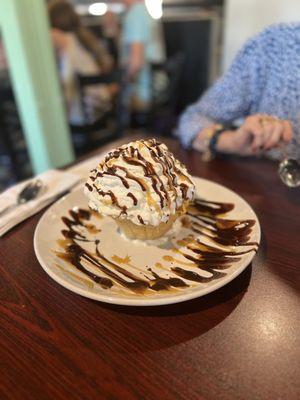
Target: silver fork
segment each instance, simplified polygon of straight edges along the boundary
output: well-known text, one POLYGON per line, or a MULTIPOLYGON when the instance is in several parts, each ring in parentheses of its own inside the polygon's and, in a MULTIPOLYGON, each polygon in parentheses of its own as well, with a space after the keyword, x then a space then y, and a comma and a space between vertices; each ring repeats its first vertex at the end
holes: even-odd
POLYGON ((16 203, 14 203, 8 206, 2 210, 0 212, 0 217, 13 210, 13 209, 34 199, 39 195, 42 188, 43 188, 44 184, 41 179, 37 179, 37 180, 28 183, 20 192, 17 196, 16 203))

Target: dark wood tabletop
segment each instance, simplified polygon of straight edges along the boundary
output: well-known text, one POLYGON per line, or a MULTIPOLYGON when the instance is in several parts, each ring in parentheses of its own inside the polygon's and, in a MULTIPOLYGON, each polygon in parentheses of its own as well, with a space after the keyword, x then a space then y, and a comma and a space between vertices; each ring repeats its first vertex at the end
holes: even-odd
MULTIPOLYGON (((249 267, 228 285, 204 297, 174 305, 144 308, 114 306, 83 298, 57 284, 40 267, 33 250, 33 233, 42 212, 20 224, 0 240, 0 400, 45 400, 122 399, 139 400, 178 399, 189 400, 282 399, 295 400, 300 398, 300 310, 299 305, 300 273, 300 189, 287 189, 279 180, 275 163, 266 160, 248 159, 217 160, 204 164, 198 153, 184 151, 176 141, 165 139, 169 147, 194 175, 206 178, 224 185, 241 195, 253 208, 257 214, 262 228, 262 241, 258 253, 249 267)), ((116 147, 121 141, 108 146, 116 147)))

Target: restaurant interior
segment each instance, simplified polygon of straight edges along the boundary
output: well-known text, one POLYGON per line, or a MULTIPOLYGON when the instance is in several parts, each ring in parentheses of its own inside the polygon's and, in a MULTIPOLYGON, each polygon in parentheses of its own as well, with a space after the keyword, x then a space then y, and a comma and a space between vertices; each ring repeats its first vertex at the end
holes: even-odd
POLYGON ((232 400, 300 399, 299 291, 300 179, 300 0, 0 0, 0 399, 27 399, 232 400))
MULTIPOLYGON (((221 56, 223 10, 223 0, 212 1, 164 1, 163 6, 162 25, 163 33, 161 39, 164 43, 166 55, 164 61, 151 65, 154 72, 154 100, 148 113, 148 123, 141 121, 134 124, 133 120, 125 126, 121 126, 122 112, 116 99, 113 109, 92 124, 83 120, 81 126, 75 126, 67 119, 67 125, 64 129, 70 137, 71 145, 77 158, 94 148, 123 135, 126 130, 139 129, 149 132, 156 132, 157 135, 170 136, 175 128, 178 117, 187 105, 197 100, 200 95, 216 78, 220 70, 221 56)), ((31 130, 31 122, 25 123, 22 119, 22 113, 18 91, 14 87, 14 80, 22 79, 19 72, 13 71, 20 66, 10 66, 9 59, 5 47, 5 36, 2 32, 1 59, 0 71, 1 75, 1 151, 0 186, 2 190, 18 181, 25 179, 40 171, 40 167, 33 165, 31 155, 37 147, 30 148, 27 130, 31 130)), ((95 7, 90 0, 73 0, 72 2, 84 25, 94 33, 114 58, 114 66, 109 76, 93 75, 93 79, 98 82, 102 79, 111 79, 120 85, 120 75, 119 50, 120 32, 114 24, 120 25, 124 11, 124 3, 112 0, 95 7), (112 14, 114 18, 111 29, 104 19, 106 13, 112 14)), ((147 5, 156 18, 160 18, 162 5, 160 1, 148 1, 147 5)), ((22 15, 23 20, 33 18, 32 12, 35 18, 43 18, 37 14, 42 10, 27 10, 28 16, 22 15)), ((42 58, 46 47, 51 43, 35 43, 44 49, 36 49, 36 57, 42 58)), ((89 83, 84 80, 85 76, 81 76, 81 90, 89 83)), ((46 103, 51 95, 51 89, 44 88, 48 93, 46 103)), ((64 159, 61 159, 58 166, 64 165, 64 159)), ((48 24, 44 15, 43 23, 48 24)), ((66 111, 61 107, 60 114, 66 111)), ((29 53, 23 56, 29 57, 29 53)))

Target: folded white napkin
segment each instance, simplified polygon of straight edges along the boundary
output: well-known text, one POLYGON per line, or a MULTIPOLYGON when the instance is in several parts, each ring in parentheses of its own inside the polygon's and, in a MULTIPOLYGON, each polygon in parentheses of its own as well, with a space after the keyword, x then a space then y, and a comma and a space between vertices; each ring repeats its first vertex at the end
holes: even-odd
MULTIPOLYGON (((24 220, 38 212, 49 204, 66 191, 71 189, 79 182, 80 178, 79 174, 74 174, 68 171, 68 172, 56 170, 50 170, 31 179, 33 182, 37 179, 43 180, 44 186, 37 198, 14 208, 0 217, 0 237, 2 236, 12 228, 24 220)), ((12 187, 3 192, 0 196, 0 211, 11 205, 16 203, 18 195, 24 186, 28 184, 30 180, 27 180, 12 187)))
POLYGON ((0 194, 0 211, 11 205, 16 203, 18 195, 25 186, 32 180, 33 182, 38 179, 43 180, 44 186, 37 198, 22 205, 19 205, 0 217, 0 237, 18 224, 41 210, 65 192, 69 190, 71 191, 76 190, 82 187, 87 179, 90 171, 97 166, 104 157, 106 153, 101 153, 63 171, 55 170, 50 170, 31 179, 22 182, 8 189, 0 194))

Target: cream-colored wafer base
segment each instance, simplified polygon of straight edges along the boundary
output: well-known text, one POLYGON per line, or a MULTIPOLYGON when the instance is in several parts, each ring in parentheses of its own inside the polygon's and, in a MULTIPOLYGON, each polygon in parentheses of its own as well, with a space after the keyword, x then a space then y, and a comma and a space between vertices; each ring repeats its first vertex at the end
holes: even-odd
POLYGON ((120 228, 129 239, 150 240, 159 238, 166 234, 171 228, 173 224, 179 215, 175 214, 177 215, 172 216, 167 223, 162 223, 157 226, 153 226, 137 225, 130 221, 122 220, 116 220, 116 221, 120 228))

